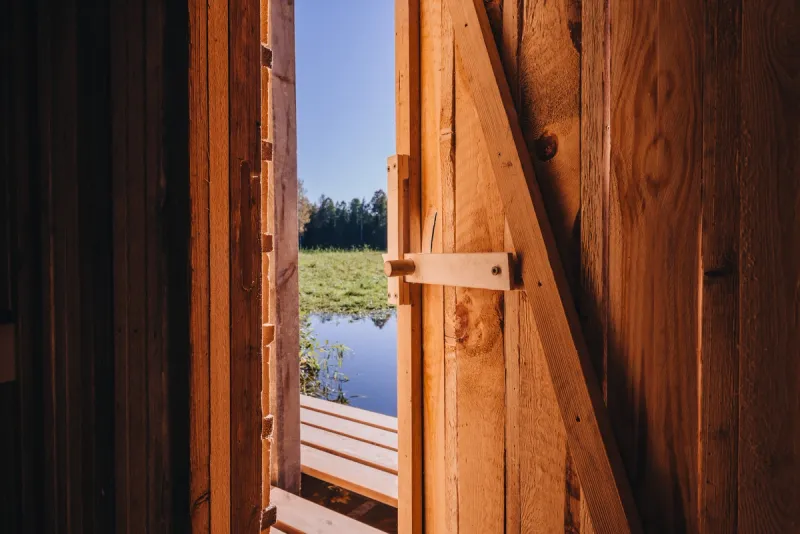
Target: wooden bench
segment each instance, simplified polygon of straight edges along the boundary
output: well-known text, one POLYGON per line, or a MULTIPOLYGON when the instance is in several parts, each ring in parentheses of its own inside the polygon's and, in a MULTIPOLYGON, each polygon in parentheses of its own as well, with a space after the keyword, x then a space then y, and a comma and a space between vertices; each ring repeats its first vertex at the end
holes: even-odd
POLYGON ((397 508, 397 418, 301 395, 301 465, 303 473, 397 508))
POLYGON ((277 506, 277 524, 270 529, 273 534, 338 534, 342 533, 363 534, 380 534, 379 530, 280 489, 273 487, 270 493, 270 501, 277 506))

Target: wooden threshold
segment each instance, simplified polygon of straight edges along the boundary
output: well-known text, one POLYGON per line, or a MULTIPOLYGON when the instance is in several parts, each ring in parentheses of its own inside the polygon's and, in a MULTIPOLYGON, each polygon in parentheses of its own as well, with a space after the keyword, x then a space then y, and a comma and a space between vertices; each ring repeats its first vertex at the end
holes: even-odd
POLYGON ((335 534, 343 533, 362 534, 377 534, 381 531, 355 520, 280 489, 274 486, 271 490, 272 503, 277 506, 277 522, 270 532, 288 534, 335 534))
POLYGON ((301 395, 301 465, 303 473, 393 507, 398 506, 398 463, 397 422, 396 418, 301 395))

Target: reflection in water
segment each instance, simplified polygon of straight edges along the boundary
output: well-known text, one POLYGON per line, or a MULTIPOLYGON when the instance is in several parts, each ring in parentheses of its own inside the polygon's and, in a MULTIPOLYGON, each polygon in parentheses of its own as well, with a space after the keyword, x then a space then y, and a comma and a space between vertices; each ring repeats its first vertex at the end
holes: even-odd
MULTIPOLYGON (((352 406, 396 417, 397 396, 396 391, 397 374, 396 361, 396 317, 392 315, 372 318, 365 318, 335 315, 313 315, 308 318, 318 344, 325 346, 343 345, 349 349, 341 354, 341 365, 336 370, 347 377, 346 381, 339 380, 331 392, 334 396, 342 395, 352 406)), ((328 357, 328 371, 334 364, 328 357)))

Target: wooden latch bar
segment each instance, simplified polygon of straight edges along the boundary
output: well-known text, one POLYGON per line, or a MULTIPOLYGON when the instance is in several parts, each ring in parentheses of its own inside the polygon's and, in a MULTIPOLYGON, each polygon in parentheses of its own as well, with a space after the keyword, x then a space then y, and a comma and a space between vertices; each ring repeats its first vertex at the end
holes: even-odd
POLYGON ((512 289, 513 273, 512 254, 504 252, 491 253, 405 254, 402 259, 384 261, 384 272, 389 277, 404 277, 405 283, 430 284, 505 291, 512 289))
POLYGON ((474 104, 513 242, 521 261, 522 284, 530 297, 525 300, 535 321, 565 427, 568 444, 586 500, 594 531, 603 534, 641 533, 641 526, 630 487, 585 341, 529 154, 516 113, 512 97, 485 9, 483 0, 447 0, 452 18, 457 50, 464 73, 463 79, 474 104))
MULTIPOLYGON (((408 238, 409 234, 409 217, 408 208, 409 192, 408 188, 409 174, 409 155, 395 155, 388 158, 387 163, 388 184, 387 191, 387 253, 384 260, 399 260, 403 258, 403 254, 409 250, 408 238)), ((395 305, 409 304, 408 284, 399 277, 388 278, 388 302, 395 305)))

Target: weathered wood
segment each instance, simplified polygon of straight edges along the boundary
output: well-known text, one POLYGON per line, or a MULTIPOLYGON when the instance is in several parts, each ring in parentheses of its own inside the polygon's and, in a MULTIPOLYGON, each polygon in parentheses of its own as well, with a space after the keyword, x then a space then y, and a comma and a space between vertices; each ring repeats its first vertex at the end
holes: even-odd
POLYGON ((797 29, 800 25, 800 11, 792 0, 776 0, 763 5, 741 2, 741 147, 740 224, 739 385, 738 504, 737 531, 790 532, 800 529, 800 491, 796 482, 800 476, 800 309, 800 249, 797 245, 800 234, 800 153, 798 147, 800 117, 798 76, 800 59, 797 54, 797 29))
POLYGON ((211 492, 211 442, 212 438, 211 405, 211 341, 212 332, 210 317, 210 217, 211 205, 209 201, 210 172, 209 165, 209 65, 208 48, 209 12, 207 2, 198 2, 190 5, 189 18, 190 37, 189 114, 195 119, 190 123, 189 136, 190 214, 192 229, 190 248, 191 279, 190 284, 190 342, 193 349, 190 367, 190 492, 192 533, 211 534, 211 501, 202 497, 211 492))
POLYGON ((228 115, 229 87, 228 1, 224 0, 208 4, 208 35, 209 161, 209 227, 210 231, 209 262, 216 267, 210 270, 210 418, 210 527, 212 532, 230 533, 231 495, 231 427, 230 414, 231 410, 230 267, 230 246, 229 123, 228 115))
POLYGON ((273 52, 273 66, 270 78, 270 106, 271 140, 274 147, 272 164, 269 168, 270 202, 268 217, 275 244, 270 263, 270 280, 273 285, 270 295, 270 317, 277 330, 277 337, 272 353, 270 380, 271 407, 276 423, 272 452, 272 468, 273 484, 293 493, 300 492, 300 469, 299 362, 297 356, 299 352, 298 230, 297 223, 297 156, 296 125, 294 4, 280 0, 269 0, 269 45, 273 52))
POLYGON ((260 440, 262 421, 260 397, 261 385, 261 339, 262 313, 260 295, 261 260, 260 247, 261 224, 260 189, 260 94, 261 67, 259 57, 260 0, 229 0, 229 121, 230 127, 229 166, 230 215, 230 344, 230 419, 231 533, 251 532, 258 528, 261 508, 261 473, 262 445, 260 440))
POLYGON ((738 426, 739 422, 739 352, 738 343, 739 321, 739 180, 740 156, 738 139, 741 116, 740 86, 741 42, 741 2, 721 0, 709 3, 706 8, 705 44, 703 94, 703 127, 702 274, 701 381, 698 491, 699 495, 699 531, 723 533, 737 531, 738 426))
POLYGON ((699 291, 702 148, 702 70, 704 19, 702 6, 687 1, 663 10, 657 2, 637 3, 611 2, 611 161, 608 260, 608 350, 607 401, 611 418, 645 529, 696 530, 698 514, 698 360, 700 321, 699 291), (692 39, 674 39, 675 31, 698 36, 692 39), (677 488, 671 492, 663 492, 666 486, 677 488))
POLYGON ((528 301, 540 333, 545 355, 578 471, 586 492, 594 526, 601 532, 639 531, 638 521, 624 471, 604 407, 601 392, 595 379, 568 285, 558 254, 540 192, 535 184, 534 173, 514 111, 510 93, 482 4, 450 1, 459 56, 478 114, 498 188, 500 192, 514 243, 521 256, 523 281, 527 290, 533 292, 528 301), (529 194, 525 179, 532 190, 529 194))
MULTIPOLYGON (((409 287, 409 303, 398 306, 397 315, 398 349, 397 353, 398 393, 398 453, 399 457, 398 490, 398 531, 403 534, 421 532, 423 527, 422 470, 423 455, 422 442, 422 421, 423 413, 422 390, 422 328, 421 291, 419 287, 409 287)), ((420 172, 420 46, 419 22, 420 10, 419 0, 395 0, 396 131, 396 153, 409 156, 408 195, 408 248, 399 253, 420 252, 422 218, 420 172)))

